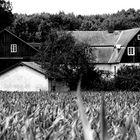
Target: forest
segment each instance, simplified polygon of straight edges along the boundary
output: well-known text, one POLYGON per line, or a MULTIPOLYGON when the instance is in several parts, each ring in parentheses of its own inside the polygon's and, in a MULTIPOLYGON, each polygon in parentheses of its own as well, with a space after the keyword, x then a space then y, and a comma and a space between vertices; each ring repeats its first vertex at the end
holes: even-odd
POLYGON ((88 31, 113 30, 121 30, 135 28, 140 27, 140 10, 136 10, 131 8, 127 10, 122 10, 112 14, 92 15, 76 15, 73 13, 65 14, 65 12, 61 11, 58 13, 54 14, 46 13, 34 14, 30 15, 24 14, 16 14, 18 13, 13 14, 14 19, 12 25, 8 28, 19 37, 28 42, 41 42, 42 36, 42 31, 49 31, 50 29, 54 29, 58 31, 72 31, 79 30, 83 31, 87 30, 88 31))

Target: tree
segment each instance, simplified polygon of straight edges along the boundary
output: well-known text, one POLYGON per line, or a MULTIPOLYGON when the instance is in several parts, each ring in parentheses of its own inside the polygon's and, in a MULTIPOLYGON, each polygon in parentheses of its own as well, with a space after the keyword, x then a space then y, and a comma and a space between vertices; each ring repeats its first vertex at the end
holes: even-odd
MULTIPOLYGON (((41 54, 40 58, 41 58, 42 65, 46 70, 46 76, 55 79, 61 79, 65 80, 70 88, 70 89, 74 89, 77 87, 77 83, 79 79, 79 76, 82 75, 84 79, 82 80, 87 82, 87 84, 91 83, 90 80, 92 80, 96 78, 97 77, 97 73, 94 70, 94 66, 91 62, 91 58, 93 61, 94 57, 89 53, 88 55, 85 50, 88 50, 89 46, 89 45, 85 43, 77 42, 71 34, 71 32, 67 32, 61 31, 58 32, 54 30, 52 32, 51 30, 48 36, 47 34, 46 41, 42 43, 41 54), (90 73, 91 75, 91 76, 89 75, 90 73)), ((86 88, 85 83, 84 81, 83 88, 86 88)))
POLYGON ((0 30, 1 30, 5 28, 10 25, 11 25, 12 21, 13 23, 14 17, 12 13, 12 7, 10 2, 8 0, 7 2, 4 0, 0 0, 0 20, 1 18, 0 23, 0 30))

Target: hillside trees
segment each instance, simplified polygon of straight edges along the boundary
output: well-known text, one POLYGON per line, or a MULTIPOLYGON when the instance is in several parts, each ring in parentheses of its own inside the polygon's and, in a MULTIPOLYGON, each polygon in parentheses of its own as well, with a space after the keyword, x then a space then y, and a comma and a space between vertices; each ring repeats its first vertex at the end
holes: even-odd
POLYGON ((117 12, 113 14, 93 15, 77 15, 77 16, 72 13, 66 14, 64 12, 60 12, 56 14, 53 14, 45 13, 28 15, 24 14, 15 14, 15 20, 12 26, 11 27, 11 31, 23 39, 28 42, 40 42, 41 40, 41 29, 40 27, 44 26, 44 22, 47 24, 49 24, 51 28, 59 31, 63 30, 64 31, 86 30, 91 31, 106 30, 110 29, 115 30, 120 30, 129 29, 133 28, 140 27, 140 10, 130 9, 126 10, 122 10, 117 12))
POLYGON ((0 20, 1 18, 0 23, 0 30, 1 30, 10 25, 12 24, 10 23, 12 23, 14 18, 12 12, 12 6, 10 2, 9 1, 1 0, 0 1, 0 20))

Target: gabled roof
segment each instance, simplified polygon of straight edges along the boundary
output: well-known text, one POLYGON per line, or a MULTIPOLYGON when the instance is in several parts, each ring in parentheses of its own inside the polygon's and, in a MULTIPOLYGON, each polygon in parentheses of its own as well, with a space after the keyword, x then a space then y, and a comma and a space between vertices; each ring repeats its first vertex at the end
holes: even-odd
POLYGON ((18 37, 14 34, 6 29, 4 29, 0 31, 0 34, 4 32, 7 32, 22 42, 32 48, 36 51, 39 52, 39 50, 34 47, 26 42, 20 38, 18 37))
POLYGON ((22 61, 24 62, 15 63, 17 64, 13 65, 10 67, 1 72, 0 75, 1 75, 9 71, 10 70, 11 70, 16 67, 19 66, 25 66, 34 70, 40 73, 45 75, 45 70, 40 67, 42 66, 34 62, 28 62, 22 61))
POLYGON ((133 29, 124 30, 116 31, 112 32, 114 33, 110 33, 107 31, 73 31, 72 34, 75 38, 77 40, 81 42, 83 42, 87 43, 91 46, 97 48, 94 50, 96 58, 96 63, 118 63, 120 62, 123 55, 128 44, 140 30, 140 28, 135 28, 133 29), (120 45, 121 47, 119 53, 118 52, 116 48, 116 45, 120 45))
POLYGON ((77 40, 81 42, 85 42, 92 46, 114 46, 120 35, 121 31, 115 31, 112 33, 107 32, 109 31, 73 31, 72 34, 75 38, 77 40))
POLYGON ((21 62, 20 65, 24 65, 30 68, 43 74, 45 74, 45 70, 43 69, 42 69, 41 65, 38 64, 34 62, 21 62))
POLYGON ((133 28, 135 29, 130 29, 121 31, 120 37, 118 39, 115 45, 118 44, 119 44, 124 47, 126 47, 128 44, 140 30, 140 28, 133 28))
POLYGON ((129 42, 131 41, 140 30, 140 28, 133 28, 135 29, 123 30, 120 35, 120 36, 117 41, 116 44, 117 46, 117 44, 121 45, 121 47, 119 51, 118 53, 116 50, 114 50, 112 55, 108 63, 119 63, 120 62, 123 55, 129 42))

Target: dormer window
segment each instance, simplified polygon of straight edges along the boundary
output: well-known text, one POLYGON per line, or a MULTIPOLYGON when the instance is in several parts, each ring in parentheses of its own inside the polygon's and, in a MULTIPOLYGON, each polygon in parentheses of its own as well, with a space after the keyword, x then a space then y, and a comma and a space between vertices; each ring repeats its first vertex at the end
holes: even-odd
POLYGON ((137 40, 140 40, 140 34, 137 35, 137 40))
POLYGON ((11 53, 16 53, 17 51, 17 44, 11 44, 10 49, 11 49, 11 53))
POLYGON ((129 56, 134 56, 135 54, 135 47, 128 47, 127 52, 129 56))

